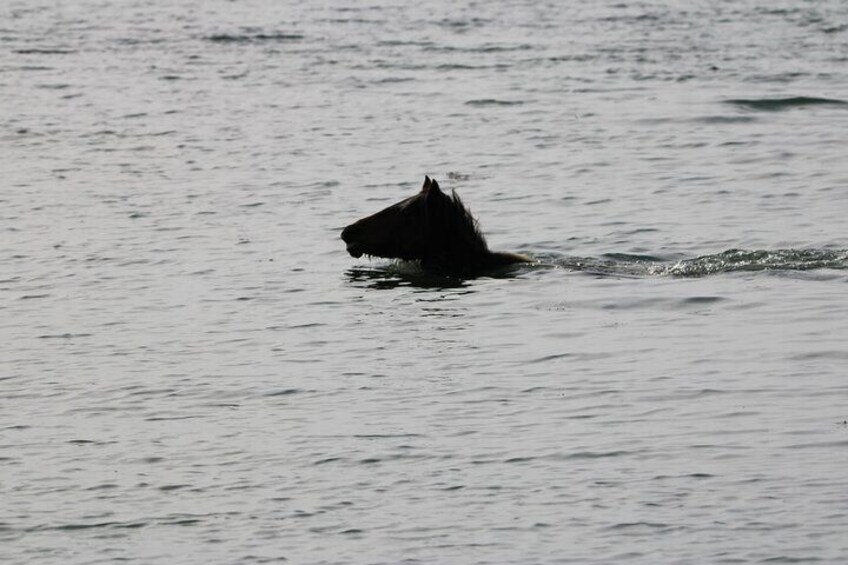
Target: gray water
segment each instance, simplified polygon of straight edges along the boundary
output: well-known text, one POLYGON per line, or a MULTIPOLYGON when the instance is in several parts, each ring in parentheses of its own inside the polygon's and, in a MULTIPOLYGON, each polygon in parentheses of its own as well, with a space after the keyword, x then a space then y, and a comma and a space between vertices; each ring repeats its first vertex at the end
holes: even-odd
POLYGON ((0 13, 0 561, 11 563, 735 563, 845 563, 848 559, 848 234, 848 8, 842 0, 764 2, 344 2, 4 0, 0 13), (477 216, 492 248, 530 254, 537 262, 493 277, 443 279, 412 265, 348 257, 338 236, 342 226, 416 192, 426 173, 458 192, 477 216))

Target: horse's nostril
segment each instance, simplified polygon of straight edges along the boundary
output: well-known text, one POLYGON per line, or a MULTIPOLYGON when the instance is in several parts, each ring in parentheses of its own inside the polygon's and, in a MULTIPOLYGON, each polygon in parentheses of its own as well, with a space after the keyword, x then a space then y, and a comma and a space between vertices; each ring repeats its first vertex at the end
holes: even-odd
POLYGON ((350 226, 346 227, 342 231, 340 236, 343 241, 348 242, 351 236, 351 233, 350 226))

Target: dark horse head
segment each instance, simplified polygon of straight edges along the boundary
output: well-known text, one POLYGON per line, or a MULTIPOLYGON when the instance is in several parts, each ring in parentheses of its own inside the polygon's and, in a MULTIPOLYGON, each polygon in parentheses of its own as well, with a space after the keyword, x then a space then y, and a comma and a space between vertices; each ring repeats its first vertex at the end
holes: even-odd
POLYGON ((511 264, 531 261, 526 257, 511 253, 490 252, 476 221, 455 193, 448 195, 442 192, 437 182, 425 176, 424 185, 419 193, 346 227, 341 235, 351 256, 358 258, 364 254, 378 257, 408 260, 420 260, 424 267, 451 273, 470 273, 511 264))

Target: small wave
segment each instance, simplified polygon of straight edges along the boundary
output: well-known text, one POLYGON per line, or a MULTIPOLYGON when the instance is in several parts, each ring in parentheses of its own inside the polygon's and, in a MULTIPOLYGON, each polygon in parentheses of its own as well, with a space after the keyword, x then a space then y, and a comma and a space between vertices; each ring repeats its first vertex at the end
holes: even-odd
POLYGON ((128 522, 109 521, 105 522, 83 523, 73 523, 50 526, 37 526, 30 531, 50 530, 65 531, 72 531, 93 529, 106 528, 126 528, 130 529, 146 527, 147 522, 128 522))
POLYGON ((670 266, 658 266, 652 271, 657 274, 687 277, 697 277, 721 273, 763 271, 803 271, 817 269, 832 269, 843 270, 848 269, 848 250, 788 249, 768 251, 764 250, 748 250, 732 249, 721 253, 684 260, 670 266))
POLYGON ((822 27, 820 29, 822 32, 827 34, 840 33, 848 30, 848 24, 843 24, 837 25, 832 26, 822 27))
POLYGON ((215 34, 205 37, 206 40, 217 43, 225 43, 242 44, 258 42, 276 42, 297 41, 305 38, 302 34, 292 33, 276 32, 274 33, 260 33, 238 34, 226 34, 228 33, 215 34))
POLYGON ((803 556, 789 556, 781 555, 777 556, 764 558, 761 562, 771 564, 794 564, 816 562, 820 560, 816 555, 803 556))
POLYGON ((614 261, 619 261, 621 262, 632 263, 659 262, 663 259, 650 255, 629 254, 625 253, 608 253, 603 255, 604 258, 614 261))
POLYGON ((63 333, 61 334, 46 334, 37 336, 40 339, 70 339, 84 337, 90 337, 94 334, 88 333, 63 333))
POLYGON ((725 101, 729 104, 744 107, 748 109, 762 111, 779 111, 797 107, 816 106, 831 106, 848 107, 848 102, 843 100, 825 98, 801 96, 796 97, 751 99, 732 99, 725 101))
POLYGON ((438 45, 431 44, 424 46, 424 50, 430 52, 453 53, 480 53, 484 54, 491 53, 499 53, 530 50, 534 47, 528 44, 507 45, 495 44, 487 44, 479 46, 469 47, 465 47, 445 45, 438 45))
POLYGON ((692 119, 693 123, 714 124, 727 124, 746 123, 755 122, 757 118, 750 116, 705 116, 692 119))
POLYGON ((465 104, 469 106, 481 107, 486 106, 512 106, 521 105, 525 103, 522 101, 512 101, 493 99, 477 99, 473 100, 468 100, 465 104))
POLYGON ((29 55, 43 55, 66 54, 71 54, 76 53, 76 51, 67 49, 39 48, 29 48, 25 49, 17 49, 12 52, 16 54, 29 55))
POLYGON ((473 27, 480 27, 490 22, 489 20, 475 17, 468 19, 453 19, 447 18, 434 22, 437 25, 458 30, 462 30, 473 27))
POLYGON ((570 460, 573 459, 590 459, 613 458, 631 455, 634 452, 619 450, 615 451, 603 452, 582 451, 569 454, 565 458, 570 460))
POLYGON ((377 46, 400 47, 406 46, 425 47, 430 47, 434 45, 431 41, 403 40, 399 40, 394 39, 390 40, 382 40, 377 42, 377 46))
POLYGON ((635 522, 624 522, 615 524, 608 527, 611 530, 630 529, 634 528, 657 529, 666 529, 670 527, 668 524, 643 521, 639 521, 635 522))
POLYGON ((469 49, 470 52, 483 53, 496 53, 516 51, 532 50, 533 46, 529 44, 506 45, 490 44, 469 49))
POLYGON ((268 393, 263 396, 269 397, 282 396, 288 396, 296 394, 303 392, 301 389, 292 388, 288 389, 285 389, 268 393))
POLYGON ((607 253, 600 257, 555 257, 536 256, 540 268, 551 266, 598 276, 625 277, 669 276, 682 277, 700 277, 723 273, 769 271, 805 271, 821 269, 848 270, 848 250, 805 249, 752 250, 732 249, 724 252, 671 262, 652 255, 637 255, 621 253, 607 253))
MULTIPOLYGON (((459 63, 446 63, 435 66, 435 69, 441 71, 451 71, 474 70, 484 69, 488 67, 485 65, 461 64, 459 63)), ((426 66, 420 66, 418 67, 409 67, 412 68, 426 68, 426 66)))

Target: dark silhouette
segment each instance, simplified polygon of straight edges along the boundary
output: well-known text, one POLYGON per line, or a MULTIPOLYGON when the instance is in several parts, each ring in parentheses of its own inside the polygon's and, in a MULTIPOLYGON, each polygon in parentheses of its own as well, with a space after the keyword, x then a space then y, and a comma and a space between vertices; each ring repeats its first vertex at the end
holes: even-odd
POLYGON ((450 274, 473 274, 517 263, 531 262, 529 258, 515 253, 497 252, 490 251, 476 221, 453 191, 449 196, 442 192, 437 182, 425 176, 424 185, 419 193, 346 227, 341 234, 351 256, 358 258, 364 254, 378 257, 421 261, 422 267, 450 274))

